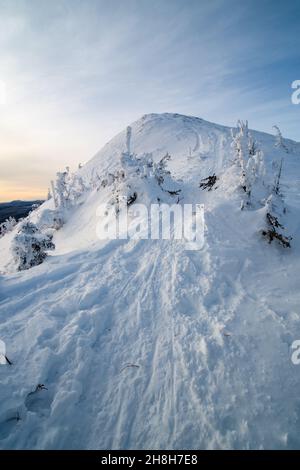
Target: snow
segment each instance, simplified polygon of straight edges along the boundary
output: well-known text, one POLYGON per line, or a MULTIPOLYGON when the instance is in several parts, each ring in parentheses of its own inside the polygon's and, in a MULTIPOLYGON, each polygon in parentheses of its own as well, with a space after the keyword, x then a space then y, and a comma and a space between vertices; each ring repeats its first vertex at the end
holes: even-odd
MULTIPOLYGON (((180 187, 183 201, 205 204, 205 243, 201 250, 189 251, 182 240, 98 240, 96 234, 98 204, 111 200, 112 186, 90 190, 78 205, 67 213, 65 225, 53 235, 56 248, 42 265, 20 273, 12 272, 9 246, 18 227, 0 239, 0 339, 6 343, 6 355, 13 364, 0 365, 0 447, 4 449, 250 449, 299 448, 300 401, 299 397, 300 369, 291 362, 293 340, 300 339, 300 244, 298 235, 300 227, 300 144, 285 139, 289 152, 275 146, 277 137, 253 131, 253 135, 264 154, 267 184, 273 179, 272 161, 284 158, 282 186, 287 211, 283 218, 287 233, 293 237, 291 250, 267 243, 260 235, 266 213, 265 207, 240 211, 241 194, 237 189, 239 174, 233 159, 230 129, 196 118, 169 114, 145 116, 131 125, 131 142, 126 144, 127 129, 113 139, 78 172, 87 182, 96 172, 100 177, 121 168, 120 156, 127 146, 138 155, 151 153, 156 162, 168 152, 172 156, 169 165, 174 184, 180 187), (219 178, 213 191, 201 191, 199 181, 214 172, 219 178)), ((171 202, 154 183, 140 181, 136 189, 142 202, 153 202, 158 195, 171 202)), ((54 209, 51 199, 29 216, 33 223, 44 225, 54 209)))

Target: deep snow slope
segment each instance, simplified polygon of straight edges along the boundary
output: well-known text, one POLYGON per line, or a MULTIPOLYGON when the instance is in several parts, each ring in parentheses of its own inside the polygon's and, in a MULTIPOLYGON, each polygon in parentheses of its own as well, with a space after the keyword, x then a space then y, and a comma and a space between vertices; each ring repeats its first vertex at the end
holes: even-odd
MULTIPOLYGON (((300 144, 285 140, 288 151, 275 147, 275 137, 257 132, 252 132, 264 154, 266 168, 265 185, 274 179, 272 162, 284 158, 282 190, 287 210, 282 219, 288 233, 293 237, 291 250, 267 243, 260 234, 265 215, 264 207, 240 211, 239 173, 232 154, 230 129, 192 117, 166 114, 145 116, 132 125, 131 151, 139 155, 151 152, 156 162, 168 152, 172 157, 168 165, 174 186, 181 188, 182 202, 204 203, 205 207, 205 244, 200 250, 189 251, 183 240, 122 240, 100 241, 96 238, 97 208, 101 202, 109 203, 114 190, 112 185, 88 191, 77 206, 66 214, 66 224, 53 236, 57 248, 42 265, 21 273, 12 273, 10 243, 14 233, 5 235, 0 241, 0 339, 6 342, 7 355, 14 365, 0 365, 0 447, 35 449, 172 448, 299 448, 300 402, 300 367, 291 362, 293 340, 300 339, 300 241, 300 144), (199 190, 199 180, 215 172, 219 177, 216 190, 208 191, 199 190), (35 391, 39 383, 48 388, 35 391)), ((125 150, 126 131, 116 137, 78 172, 88 181, 97 176, 101 178, 120 169, 120 153, 125 150)), ((138 180, 132 182, 138 194, 138 202, 151 203, 159 197, 170 203, 175 202, 152 183, 138 180)), ((53 204, 48 201, 30 216, 31 221, 42 224, 53 204)))

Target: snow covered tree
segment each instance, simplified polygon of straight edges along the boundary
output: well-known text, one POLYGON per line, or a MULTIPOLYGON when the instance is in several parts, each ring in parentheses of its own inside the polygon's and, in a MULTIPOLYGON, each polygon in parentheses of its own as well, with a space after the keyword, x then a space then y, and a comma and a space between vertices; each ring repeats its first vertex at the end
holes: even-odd
POLYGON ((289 247, 291 246, 290 242, 292 238, 284 234, 285 228, 280 220, 286 214, 286 210, 283 198, 280 193, 273 189, 265 204, 265 218, 266 228, 262 230, 262 234, 268 241, 270 243, 275 240, 284 247, 289 247))
POLYGON ((235 151, 237 161, 241 168, 244 170, 248 160, 249 156, 249 138, 248 121, 243 121, 239 120, 237 124, 237 128, 238 130, 235 136, 232 130, 232 140, 233 138, 232 146, 235 151))
POLYGON ((131 126, 128 126, 126 132, 126 152, 129 156, 131 153, 131 142, 132 130, 131 126))
POLYGON ((40 207, 40 203, 34 203, 36 204, 32 204, 31 209, 30 213, 29 211, 30 214, 40 207))
POLYGON ((57 176, 55 184, 51 181, 55 207, 63 210, 72 207, 70 206, 76 205, 77 201, 88 188, 84 182, 83 178, 77 173, 70 173, 69 167, 66 167, 66 170, 62 172, 58 172, 56 175, 57 176))
POLYGON ((12 241, 12 251, 15 264, 18 271, 25 270, 42 263, 47 256, 47 251, 56 248, 52 240, 52 235, 50 235, 40 232, 37 226, 28 221, 23 223, 20 229, 12 241))
POLYGON ((7 233, 11 232, 17 223, 17 222, 14 217, 10 217, 2 223, 0 225, 0 238, 4 236, 7 233))
POLYGON ((276 133, 275 138, 276 138, 275 147, 285 150, 287 153, 288 151, 288 149, 284 142, 280 128, 276 125, 274 125, 273 128, 274 128, 276 133))
POLYGON ((258 179, 262 179, 265 173, 265 169, 263 153, 262 151, 256 148, 254 154, 249 153, 249 157, 248 161, 246 165, 245 171, 247 179, 248 186, 251 192, 255 183, 258 179))
POLYGON ((53 196, 54 206, 56 208, 58 208, 58 202, 56 192, 55 185, 53 180, 51 180, 52 198, 53 196))
POLYGON ((273 167, 275 167, 276 171, 275 179, 274 184, 273 190, 278 196, 280 193, 280 183, 282 172, 283 162, 283 158, 282 158, 279 164, 273 162, 273 167))
POLYGON ((75 205, 78 200, 83 194, 88 189, 84 182, 83 178, 76 173, 69 176, 68 187, 68 201, 73 205, 75 205))
POLYGON ((154 175, 157 181, 160 186, 162 185, 166 177, 170 175, 170 173, 167 169, 168 162, 170 161, 171 157, 168 153, 156 164, 154 164, 154 175))
POLYGON ((139 155, 132 153, 131 146, 131 140, 132 130, 128 126, 126 134, 126 151, 122 152, 120 159, 121 169, 112 175, 108 175, 105 186, 112 186, 112 197, 109 204, 114 206, 118 214, 121 207, 126 205, 130 206, 139 198, 142 179, 151 179, 156 181, 160 187, 159 191, 163 191, 172 196, 178 196, 180 191, 175 189, 173 192, 173 187, 169 188, 162 187, 163 183, 170 177, 170 173, 167 169, 167 164, 171 158, 168 153, 157 163, 153 162, 152 154, 146 153, 139 155))
POLYGON ((202 190, 207 189, 209 190, 207 191, 211 191, 211 190, 217 181, 218 178, 217 177, 215 174, 212 175, 202 179, 199 186, 202 190))
POLYGON ((232 131, 232 147, 235 153, 237 163, 241 169, 241 187, 245 193, 246 197, 242 202, 242 210, 246 206, 250 205, 251 192, 255 183, 259 180, 261 184, 263 183, 262 179, 265 173, 264 159, 262 151, 258 147, 258 145, 253 138, 248 128, 248 121, 238 121, 237 125, 238 131, 235 135, 232 131))
POLYGON ((68 173, 69 172, 66 171, 62 172, 58 172, 56 175, 57 177, 55 185, 55 189, 57 200, 58 206, 62 208, 66 208, 67 206, 69 192, 68 191, 68 183, 67 179, 68 177, 68 173))
POLYGON ((154 166, 153 157, 151 153, 148 153, 144 155, 145 164, 144 165, 144 176, 147 178, 153 176, 153 170, 154 166))
POLYGON ((293 239, 282 232, 286 229, 279 220, 279 214, 281 205, 276 196, 272 195, 267 199, 266 205, 266 228, 262 232, 263 237, 267 239, 267 240, 270 245, 274 239, 282 246, 286 248, 291 247, 290 241, 293 239))

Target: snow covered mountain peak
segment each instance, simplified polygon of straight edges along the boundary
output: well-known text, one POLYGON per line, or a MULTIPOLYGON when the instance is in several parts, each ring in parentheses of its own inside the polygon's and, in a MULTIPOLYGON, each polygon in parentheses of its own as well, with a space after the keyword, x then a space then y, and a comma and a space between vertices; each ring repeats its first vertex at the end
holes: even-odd
MULTIPOLYGON (((144 115, 138 120, 131 124, 132 132, 132 138, 131 147, 133 152, 137 154, 148 153, 152 153, 155 160, 160 159, 167 151, 176 159, 181 159, 185 156, 200 154, 212 150, 212 147, 221 136, 230 136, 230 129, 207 122, 199 118, 170 113, 156 114, 153 113, 144 115)), ((114 165, 119 157, 120 153, 125 150, 126 132, 126 128, 101 149, 85 166, 83 172, 89 174, 94 170, 98 169, 100 170, 107 169, 109 165, 114 165), (107 155, 111 156, 107 162, 107 155)))
MULTIPOLYGON (((130 125, 132 130, 131 143, 131 151, 138 155, 146 153, 151 153, 155 162, 168 153, 172 156, 171 168, 177 173, 179 177, 183 177, 191 169, 193 157, 199 160, 198 169, 205 160, 210 160, 211 168, 219 171, 232 157, 231 141, 232 143, 231 128, 206 121, 200 118, 173 113, 166 113, 158 114, 153 113, 145 115, 130 125), (190 162, 186 162, 190 156, 190 162)), ((120 155, 126 148, 126 129, 125 129, 108 142, 80 171, 89 179, 93 173, 99 172, 112 171, 118 166, 120 155)), ((276 136, 255 131, 251 131, 254 139, 262 144, 267 155, 274 152, 276 141, 276 136)), ((300 153, 300 144, 286 139, 291 153, 300 153)))

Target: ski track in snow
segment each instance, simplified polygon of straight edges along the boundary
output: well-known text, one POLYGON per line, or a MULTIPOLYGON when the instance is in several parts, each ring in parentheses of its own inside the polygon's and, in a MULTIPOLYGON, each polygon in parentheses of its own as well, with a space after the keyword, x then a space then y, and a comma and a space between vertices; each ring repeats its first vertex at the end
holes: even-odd
MULTIPOLYGON (((15 397, 6 397, 15 413, 19 412, 23 419, 15 423, 15 427, 24 427, 19 447, 74 448, 182 448, 206 448, 243 447, 243 441, 254 447, 260 442, 267 447, 276 440, 277 447, 284 444, 284 433, 290 432, 290 426, 276 428, 277 412, 272 408, 268 417, 274 421, 274 433, 255 437, 261 413, 272 398, 263 394, 265 375, 280 364, 265 363, 265 358, 259 358, 255 350, 264 321, 278 334, 285 334, 285 322, 261 299, 248 293, 243 283, 248 261, 232 260, 232 251, 226 260, 212 259, 208 252, 183 252, 179 242, 167 243, 162 255, 158 242, 140 241, 125 243, 102 256, 80 271, 75 283, 76 291, 68 289, 73 283, 74 270, 54 270, 54 277, 49 271, 50 290, 36 289, 33 284, 14 306, 16 313, 7 325, 7 335, 11 333, 12 347, 17 351, 27 351, 23 358, 14 353, 15 365, 4 372, 9 374, 4 383, 15 383, 15 397), (41 381, 52 391, 51 414, 27 410, 24 402, 32 387, 41 381), (27 335, 31 337, 34 330, 37 344, 18 344, 18 338, 27 335), (241 330, 240 316, 258 338, 241 330), (63 431, 54 425, 64 415, 63 431), (149 242, 156 245, 149 258, 149 242), (123 368, 127 363, 139 366, 123 368), (230 336, 223 336, 224 327, 230 336), (139 260, 136 266, 131 259, 139 260)), ((9 311, 11 301, 5 299, 1 308, 9 311)), ((277 395, 285 381, 279 384, 274 370, 277 395)), ((289 369, 288 356, 284 368, 289 369)), ((14 289, 21 289, 17 282, 14 289)), ((2 422, 1 428, 9 426, 2 422)))

